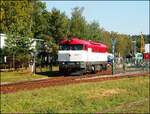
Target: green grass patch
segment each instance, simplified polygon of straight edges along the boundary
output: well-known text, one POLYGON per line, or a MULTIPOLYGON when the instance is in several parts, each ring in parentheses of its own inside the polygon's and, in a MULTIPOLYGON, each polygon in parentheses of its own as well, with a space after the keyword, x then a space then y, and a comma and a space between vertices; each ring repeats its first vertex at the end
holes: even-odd
POLYGON ((54 71, 49 71, 49 69, 43 68, 42 67, 42 71, 41 73, 39 68, 37 68, 37 73, 34 75, 30 72, 26 70, 20 71, 16 71, 4 72, 0 72, 0 76, 1 82, 13 82, 26 81, 36 79, 51 77, 53 77, 57 75, 58 75, 58 67, 53 66, 52 70, 54 71))
POLYGON ((131 102, 124 104, 122 104, 119 106, 108 109, 102 112, 105 113, 109 112, 116 113, 129 113, 127 112, 134 113, 148 113, 149 111, 150 106, 149 108, 150 103, 149 105, 149 99, 145 98, 144 99, 135 101, 136 102, 131 102))
POLYGON ((112 112, 118 112, 137 113, 139 112, 144 113, 148 113, 149 111, 149 78, 147 77, 135 77, 133 78, 128 78, 117 80, 113 80, 104 82, 88 83, 75 84, 63 86, 48 87, 46 88, 37 89, 30 91, 21 91, 16 93, 8 94, 2 94, 1 97, 1 112, 4 113, 12 112, 37 113, 37 112, 42 113, 92 113, 107 112, 105 113, 112 112))
POLYGON ((0 78, 1 80, 1 82, 15 82, 24 81, 36 79, 42 78, 46 78, 48 76, 43 75, 39 75, 39 74, 32 75, 31 73, 25 71, 21 72, 23 71, 17 71, 19 72, 15 71, 13 72, 1 72, 0 78))

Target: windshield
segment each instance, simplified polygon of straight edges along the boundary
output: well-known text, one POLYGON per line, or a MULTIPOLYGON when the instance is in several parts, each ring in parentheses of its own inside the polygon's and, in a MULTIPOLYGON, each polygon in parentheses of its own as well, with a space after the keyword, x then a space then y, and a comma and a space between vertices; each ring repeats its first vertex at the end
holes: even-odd
POLYGON ((83 45, 79 44, 74 44, 70 45, 66 44, 61 45, 59 46, 59 50, 82 50, 83 49, 83 45))

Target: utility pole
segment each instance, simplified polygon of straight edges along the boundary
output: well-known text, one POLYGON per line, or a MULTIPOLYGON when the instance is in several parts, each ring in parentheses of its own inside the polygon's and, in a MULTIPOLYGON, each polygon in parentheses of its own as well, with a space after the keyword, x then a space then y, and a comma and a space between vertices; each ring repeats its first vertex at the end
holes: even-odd
POLYGON ((136 50, 136 40, 134 40, 133 42, 132 40, 133 46, 133 50, 134 60, 134 64, 136 64, 136 58, 135 60, 136 50))
POLYGON ((134 56, 136 53, 136 41, 133 41, 133 46, 134 56))
POLYGON ((15 66, 16 68, 15 64, 16 62, 15 61, 16 57, 15 59, 16 51, 16 43, 17 43, 15 39, 14 44, 12 48, 13 54, 13 71, 17 70, 16 69, 15 66))
POLYGON ((13 71, 15 71, 15 50, 13 53, 13 71))
POLYGON ((36 52, 34 52, 34 53, 33 57, 34 55, 33 66, 33 73, 35 76, 36 70, 36 52))
POLYGON ((45 40, 41 39, 34 39, 32 40, 33 42, 32 46, 33 44, 32 49, 33 47, 33 58, 34 56, 33 61, 32 72, 35 76, 36 70, 36 59, 37 51, 39 50, 36 49, 37 43, 39 40, 40 42, 45 40))
POLYGON ((112 41, 112 52, 113 56, 112 67, 112 75, 116 74, 115 73, 115 47, 116 41, 113 37, 111 41, 112 41))

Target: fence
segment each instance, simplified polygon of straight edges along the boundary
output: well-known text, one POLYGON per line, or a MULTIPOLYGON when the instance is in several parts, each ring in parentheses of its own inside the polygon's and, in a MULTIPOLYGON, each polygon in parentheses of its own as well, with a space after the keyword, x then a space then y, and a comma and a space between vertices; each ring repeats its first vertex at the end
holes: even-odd
POLYGON ((145 59, 140 60, 136 60, 135 58, 130 59, 124 58, 125 59, 121 58, 116 58, 115 61, 115 65, 113 66, 115 66, 114 70, 115 68, 115 72, 120 72, 121 73, 125 72, 140 71, 142 72, 145 71, 149 72, 150 62, 149 60, 143 60, 145 59))

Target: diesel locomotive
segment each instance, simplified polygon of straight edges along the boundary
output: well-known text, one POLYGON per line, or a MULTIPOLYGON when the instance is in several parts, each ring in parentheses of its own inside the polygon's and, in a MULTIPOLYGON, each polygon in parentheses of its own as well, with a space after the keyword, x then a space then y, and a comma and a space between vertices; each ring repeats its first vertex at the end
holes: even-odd
POLYGON ((109 56, 112 54, 108 53, 108 46, 102 43, 93 42, 93 41, 82 40, 75 37, 74 37, 70 39, 72 40, 62 40, 59 44, 58 59, 59 65, 59 69, 60 73, 65 74, 77 73, 81 75, 88 72, 96 73, 96 72, 101 70, 105 70, 107 69, 107 65, 108 57, 109 56))

